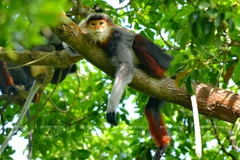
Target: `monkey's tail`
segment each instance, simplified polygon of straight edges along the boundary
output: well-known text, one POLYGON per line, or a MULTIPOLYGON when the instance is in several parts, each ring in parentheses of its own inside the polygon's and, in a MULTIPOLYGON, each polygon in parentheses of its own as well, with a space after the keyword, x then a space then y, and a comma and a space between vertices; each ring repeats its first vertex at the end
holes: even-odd
POLYGON ((147 120, 149 124, 149 129, 150 133, 156 144, 159 148, 156 153, 154 157, 157 157, 159 160, 166 149, 169 144, 171 139, 169 136, 166 128, 162 117, 160 114, 160 109, 164 106, 165 102, 165 101, 153 98, 154 97, 150 97, 148 102, 145 108, 145 113, 147 120))

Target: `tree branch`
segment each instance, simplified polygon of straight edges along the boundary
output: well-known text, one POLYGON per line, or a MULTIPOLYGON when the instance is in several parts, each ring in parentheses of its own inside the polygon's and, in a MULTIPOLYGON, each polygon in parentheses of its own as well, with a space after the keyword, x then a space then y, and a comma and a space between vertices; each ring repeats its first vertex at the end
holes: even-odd
MULTIPOLYGON (((234 123, 240 116, 240 96, 226 90, 218 89, 206 84, 202 84, 192 83, 196 94, 199 111, 203 115, 220 119, 229 122, 234 123)), ((113 77, 115 73, 114 67, 111 66, 107 57, 103 51, 97 46, 92 44, 88 38, 76 24, 63 15, 59 19, 59 25, 52 30, 59 36, 61 40, 67 43, 84 56, 84 58, 104 72, 109 75, 113 77)), ((190 97, 185 88, 185 86, 178 88, 175 86, 175 82, 173 79, 165 77, 166 78, 158 79, 150 76, 141 70, 136 68, 135 69, 134 77, 130 86, 140 91, 157 98, 181 105, 188 109, 192 110, 191 104, 190 97)))
MULTIPOLYGON (((215 88, 209 85, 193 83, 193 85, 196 94, 199 111, 203 115, 220 119, 229 122, 234 123, 240 116, 240 96, 228 91, 220 89, 215 88)), ((88 38, 84 33, 77 25, 64 15, 59 16, 59 25, 52 30, 59 36, 61 40, 69 44, 77 51, 84 56, 84 58, 107 74, 113 77, 116 70, 110 64, 108 59, 103 51, 98 47, 90 42, 88 38)), ((136 68, 135 69, 134 77, 130 86, 140 91, 157 98, 181 105, 188 109, 192 109, 189 95, 186 90, 184 86, 180 88, 177 88, 173 79, 165 77, 161 79, 158 79, 150 76, 141 70, 136 68)), ((33 64, 36 65, 45 65, 50 66, 51 64, 55 66, 63 67, 64 65, 68 66, 68 65, 81 59, 77 55, 77 58, 68 56, 63 58, 59 57, 57 53, 54 52, 52 56, 56 57, 51 60, 50 58, 46 58, 33 64)), ((13 61, 2 53, 7 52, 0 47, 0 59, 17 64, 24 64, 22 63, 38 59, 47 54, 43 52, 34 52, 30 54, 28 51, 18 54, 20 60, 22 56, 28 58, 23 60, 13 61), (28 54, 28 56, 24 56, 24 54, 28 54)))
POLYGON ((61 51, 46 52, 40 51, 35 51, 25 50, 21 52, 13 51, 9 51, 2 47, 0 47, 0 60, 2 60, 11 63, 21 65, 25 64, 32 65, 41 65, 54 67, 59 68, 65 68, 77 62, 83 58, 81 55, 71 55, 67 52, 65 50, 61 51), (7 55, 11 52, 11 54, 15 54, 17 58, 15 59, 13 59, 7 55))

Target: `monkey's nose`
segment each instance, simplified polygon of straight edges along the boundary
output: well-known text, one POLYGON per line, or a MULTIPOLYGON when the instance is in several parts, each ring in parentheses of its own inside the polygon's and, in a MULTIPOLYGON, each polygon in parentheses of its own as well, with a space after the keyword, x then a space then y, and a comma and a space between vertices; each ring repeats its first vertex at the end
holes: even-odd
POLYGON ((100 25, 96 25, 95 28, 95 29, 99 29, 100 27, 100 25))

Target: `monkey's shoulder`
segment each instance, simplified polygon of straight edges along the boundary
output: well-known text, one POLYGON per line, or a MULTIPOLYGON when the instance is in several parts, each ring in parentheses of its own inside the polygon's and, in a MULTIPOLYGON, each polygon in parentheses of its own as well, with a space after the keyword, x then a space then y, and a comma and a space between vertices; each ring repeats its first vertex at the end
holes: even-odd
POLYGON ((112 35, 111 39, 117 42, 123 43, 128 46, 131 47, 135 38, 136 34, 135 33, 128 30, 122 27, 116 26, 113 29, 112 35))
POLYGON ((134 38, 136 34, 137 33, 132 32, 129 30, 125 28, 118 26, 114 26, 113 31, 113 36, 114 36, 118 37, 116 36, 123 37, 130 37, 134 38))

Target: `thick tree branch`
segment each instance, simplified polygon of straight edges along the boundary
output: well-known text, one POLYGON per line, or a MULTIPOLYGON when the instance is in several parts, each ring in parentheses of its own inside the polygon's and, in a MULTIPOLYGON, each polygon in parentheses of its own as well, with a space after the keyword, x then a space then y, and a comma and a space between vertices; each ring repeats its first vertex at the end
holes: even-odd
MULTIPOLYGON (((228 91, 217 89, 209 85, 193 83, 194 88, 196 94, 199 111, 202 114, 210 117, 214 117, 225 121, 233 123, 240 117, 240 96, 228 91)), ((115 72, 113 67, 110 64, 106 56, 102 50, 94 44, 90 43, 88 38, 77 25, 63 15, 60 19, 58 27, 54 28, 54 31, 60 38, 62 40, 69 44, 80 53, 91 63, 103 71, 107 74, 113 77, 115 72)), ((178 88, 175 85, 175 80, 166 77, 161 79, 157 79, 150 76, 141 70, 136 68, 133 80, 130 86, 138 90, 147 94, 155 97, 161 99, 184 106, 185 108, 192 109, 189 95, 185 89, 185 86, 178 88)))
POLYGON ((71 55, 67 52, 65 50, 63 51, 46 52, 38 51, 33 51, 25 50, 20 53, 16 51, 8 51, 5 49, 1 47, 0 48, 0 60, 2 60, 10 63, 22 65, 24 64, 35 65, 41 65, 59 68, 65 68, 77 62, 82 59, 82 56, 80 55, 71 55), (16 58, 14 59, 8 56, 9 52, 11 54, 15 54, 16 56, 16 58))
MULTIPOLYGON (((194 83, 193 85, 196 93, 199 110, 201 114, 211 117, 213 117, 227 121, 233 123, 240 117, 240 96, 228 91, 217 89, 209 85, 203 84, 198 84, 194 83)), ((76 24, 66 17, 63 14, 59 20, 59 26, 53 29, 56 34, 64 41, 69 44, 74 48, 81 54, 90 62, 97 67, 102 70, 109 75, 113 77, 115 72, 114 67, 111 66, 106 56, 102 50, 94 44, 90 43, 88 38, 76 24)), ((157 79, 150 76, 141 70, 136 68, 133 80, 130 86, 140 91, 157 98, 181 105, 191 110, 191 104, 190 100, 189 95, 186 91, 184 86, 180 88, 177 88, 173 79, 165 77, 161 79, 157 79)), ((60 67, 66 67, 82 59, 81 55, 77 56, 71 56, 65 52, 53 52, 49 53, 36 51, 24 51, 20 53, 16 52, 18 59, 14 60, 8 57, 8 51, 7 51, 0 47, 0 59, 9 62, 17 64, 23 64, 37 60, 31 65, 42 65, 60 67), (41 58, 46 56, 48 58, 41 58)))

